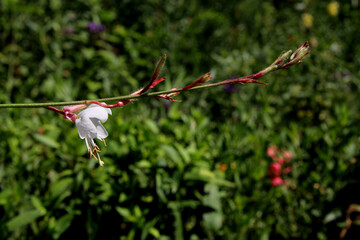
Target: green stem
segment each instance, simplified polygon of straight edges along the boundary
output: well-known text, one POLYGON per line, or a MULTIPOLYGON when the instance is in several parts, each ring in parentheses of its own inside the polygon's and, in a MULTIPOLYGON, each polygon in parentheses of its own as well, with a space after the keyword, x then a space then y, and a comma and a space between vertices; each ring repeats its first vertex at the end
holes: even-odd
POLYGON ((18 103, 4 104, 0 104, 0 108, 37 108, 49 106, 66 106, 71 105, 86 104, 92 101, 105 102, 112 102, 125 100, 132 99, 136 99, 149 97, 153 97, 159 95, 167 94, 171 93, 189 91, 202 89, 207 88, 216 87, 221 85, 230 84, 225 82, 219 82, 217 83, 213 83, 200 86, 197 86, 190 89, 184 90, 180 89, 182 88, 176 89, 163 91, 153 92, 141 95, 129 95, 114 97, 97 99, 62 102, 32 103, 18 103))
POLYGON ((292 51, 282 52, 275 62, 269 66, 258 73, 243 77, 235 79, 222 81, 216 83, 212 83, 204 85, 192 87, 191 85, 183 88, 140 94, 150 89, 155 80, 158 76, 164 64, 166 59, 166 55, 164 55, 158 64, 152 78, 151 82, 139 92, 140 96, 135 94, 116 97, 105 98, 90 100, 86 100, 63 102, 34 103, 24 103, 16 104, 12 103, 8 104, 0 104, 0 108, 31 108, 50 107, 74 105, 83 104, 88 104, 92 101, 103 102, 111 102, 142 98, 149 97, 155 97, 159 95, 164 95, 172 93, 196 90, 234 83, 263 83, 256 80, 272 72, 276 71, 280 69, 284 69, 293 65, 301 62, 304 57, 310 53, 309 46, 308 42, 306 42, 298 48, 291 56, 289 61, 289 57, 292 51))

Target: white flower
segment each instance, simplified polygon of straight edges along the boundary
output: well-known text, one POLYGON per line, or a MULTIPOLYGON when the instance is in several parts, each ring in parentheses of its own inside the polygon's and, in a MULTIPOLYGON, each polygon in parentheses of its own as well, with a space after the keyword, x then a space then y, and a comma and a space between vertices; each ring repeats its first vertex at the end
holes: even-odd
POLYGON ((102 126, 101 122, 106 122, 108 118, 108 114, 112 114, 111 109, 102 107, 96 104, 90 104, 87 108, 79 113, 77 118, 75 121, 78 132, 81 139, 85 139, 86 145, 91 157, 94 156, 94 158, 98 160, 101 166, 105 163, 101 160, 99 155, 100 149, 94 141, 95 138, 100 139, 106 146, 105 139, 108 135, 106 129, 102 126), (96 153, 97 157, 93 154, 96 153))

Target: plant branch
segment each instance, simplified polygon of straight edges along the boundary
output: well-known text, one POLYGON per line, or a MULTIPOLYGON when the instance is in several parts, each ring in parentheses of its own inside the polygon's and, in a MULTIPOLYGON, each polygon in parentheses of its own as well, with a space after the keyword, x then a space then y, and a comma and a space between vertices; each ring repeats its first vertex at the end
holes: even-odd
POLYGON ((291 50, 285 52, 283 51, 280 55, 271 65, 259 72, 251 75, 234 79, 228 79, 220 82, 204 84, 210 80, 210 72, 204 75, 192 83, 182 88, 174 88, 169 90, 145 93, 150 89, 165 79, 166 78, 157 79, 165 63, 166 55, 163 56, 157 65, 150 82, 143 88, 129 95, 105 98, 89 100, 85 100, 62 102, 29 103, 18 103, 0 104, 0 108, 38 108, 43 107, 55 111, 57 111, 50 107, 96 103, 100 105, 100 101, 106 103, 113 102, 117 102, 117 104, 110 105, 102 104, 105 107, 120 107, 136 99, 151 97, 163 98, 168 100, 175 101, 172 97, 177 95, 182 92, 215 87, 228 84, 246 84, 244 83, 268 84, 255 80, 277 70, 286 68, 301 62, 304 57, 310 53, 309 45, 307 42, 302 45, 292 54, 291 50))

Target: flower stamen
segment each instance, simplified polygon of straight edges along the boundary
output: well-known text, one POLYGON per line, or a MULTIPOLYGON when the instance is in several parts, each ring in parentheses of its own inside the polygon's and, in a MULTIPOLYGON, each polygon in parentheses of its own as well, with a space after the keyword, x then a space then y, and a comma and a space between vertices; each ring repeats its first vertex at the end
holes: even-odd
POLYGON ((92 149, 89 149, 90 157, 90 158, 93 157, 98 161, 99 161, 100 166, 103 166, 104 164, 104 163, 101 159, 99 153, 100 152, 102 151, 100 149, 95 143, 94 146, 92 149), (94 154, 95 152, 96 154, 96 155, 94 154))
MULTIPOLYGON (((101 122, 106 122, 109 114, 111 115, 111 110, 108 108, 94 104, 90 104, 86 109, 79 113, 75 121, 78 131, 80 138, 85 140, 86 145, 89 153, 90 153, 90 158, 93 157, 99 161, 101 167, 105 164, 101 159, 99 154, 101 151, 98 145, 94 141, 95 137, 96 138, 104 142, 106 147, 106 143, 104 139, 108 136, 106 129, 102 126, 101 122)), ((99 104, 105 104, 104 102, 99 104)))

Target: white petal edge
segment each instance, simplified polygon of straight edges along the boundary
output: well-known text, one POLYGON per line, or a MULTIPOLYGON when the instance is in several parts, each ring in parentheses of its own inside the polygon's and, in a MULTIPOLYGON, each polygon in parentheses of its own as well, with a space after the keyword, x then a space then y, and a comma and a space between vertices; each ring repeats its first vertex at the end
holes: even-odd
POLYGON ((81 139, 88 138, 96 138, 97 136, 97 129, 96 127, 90 119, 82 117, 75 120, 75 123, 78 130, 79 136, 81 139))
POLYGON ((81 112, 79 114, 79 118, 94 118, 99 120, 102 122, 106 122, 108 118, 109 110, 111 114, 111 110, 109 109, 108 109, 98 106, 94 107, 89 107, 81 112))
MULTIPOLYGON (((106 108, 96 104, 91 104, 86 108, 92 108, 97 107, 102 108, 106 110, 108 114, 112 115, 112 112, 110 108, 106 108)), ((105 102, 101 102, 101 103, 106 104, 105 102)))
POLYGON ((93 123, 96 129, 97 135, 96 137, 101 140, 107 137, 108 135, 108 133, 104 127, 99 120, 91 119, 90 119, 93 123))

